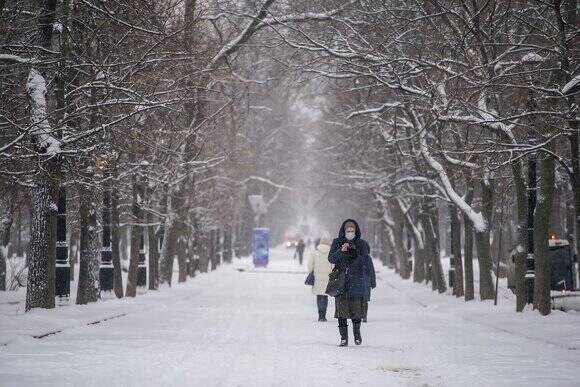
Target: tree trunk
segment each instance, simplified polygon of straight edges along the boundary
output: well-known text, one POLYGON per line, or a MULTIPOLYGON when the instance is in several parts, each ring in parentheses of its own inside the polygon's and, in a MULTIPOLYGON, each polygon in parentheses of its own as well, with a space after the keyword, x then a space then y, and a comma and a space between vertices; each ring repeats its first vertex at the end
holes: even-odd
POLYGON ((420 248, 417 244, 417 241, 415 241, 415 251, 414 262, 413 277, 413 281, 417 283, 422 283, 426 280, 425 265, 425 260, 424 258, 425 252, 424 248, 420 248))
POLYGON ((492 268, 490 246, 490 234, 487 230, 483 232, 476 232, 475 234, 479 268, 480 272, 479 278, 480 284, 480 300, 494 299, 494 292, 493 279, 491 274, 492 268))
POLYGON ((199 240, 198 241, 199 245, 200 259, 200 272, 202 273, 206 273, 208 272, 209 260, 209 250, 208 245, 209 245, 207 233, 202 233, 199 240))
POLYGON ((179 283, 187 281, 187 256, 185 243, 183 238, 179 238, 177 245, 177 251, 178 267, 179 271, 178 280, 179 283))
POLYGON ((127 279, 126 292, 126 297, 135 297, 137 288, 137 274, 139 262, 139 255, 143 230, 143 211, 141 206, 143 198, 143 188, 138 176, 133 176, 132 204, 131 209, 133 225, 131 227, 131 238, 130 259, 127 279))
MULTIPOLYGON (((28 276, 26 302, 26 312, 35 307, 46 308, 54 308, 55 304, 56 229, 56 213, 59 182, 60 163, 57 158, 53 158, 49 161, 43 162, 43 169, 36 176, 31 194, 32 208, 30 253, 28 257, 28 276)), ((28 98, 31 129, 32 146, 38 154, 59 153, 60 147, 53 135, 53 130, 48 119, 49 115, 48 108, 51 104, 47 100, 48 92, 45 76, 35 68, 31 66, 26 85, 26 93, 28 98)), ((34 39, 37 60, 53 59, 48 57, 51 50, 54 19, 57 2, 53 0, 34 3, 34 9, 37 13, 36 22, 36 35, 34 39)))
POLYGON ((122 277, 121 257, 120 244, 120 225, 119 204, 118 191, 114 185, 111 189, 111 246, 113 270, 113 288, 116 298, 123 298, 124 295, 122 277))
POLYGON ((432 218, 436 212, 436 208, 434 206, 424 205, 421 215, 421 220, 425 235, 425 239, 426 253, 430 255, 431 265, 432 289, 436 290, 440 293, 444 293, 447 289, 444 273, 442 268, 437 236, 435 230, 434 221, 432 218))
POLYGON ((80 239, 79 275, 76 304, 85 304, 99 300, 99 268, 101 249, 101 242, 98 217, 101 215, 99 195, 94 187, 88 187, 81 183, 78 190, 79 196, 80 239))
MULTIPOLYGON (((159 253, 159 239, 156 231, 154 226, 148 226, 148 235, 149 257, 149 290, 158 290, 159 253)), ((150 216, 148 221, 151 221, 152 216, 150 216)))
POLYGON ((55 289, 54 284, 56 244, 56 196, 58 192, 58 184, 49 176, 44 175, 36 180, 36 184, 31 193, 32 208, 28 262, 28 274, 26 304, 26 311, 36 308, 55 308, 55 289))
MULTIPOLYGON (((399 223, 395 220, 395 225, 393 229, 393 241, 395 253, 396 260, 397 264, 396 265, 397 271, 401 278, 406 279, 410 278, 410 274, 408 268, 407 260, 407 256, 404 245, 404 233, 403 224, 399 223)), ((396 219, 395 215, 394 219, 396 219)))
MULTIPOLYGON (((192 278, 195 277, 198 263, 199 262, 197 258, 198 256, 198 251, 196 242, 197 238, 196 238, 190 233, 187 239, 188 255, 189 259, 188 272, 188 276, 192 278)), ((195 225, 192 229, 196 229, 195 225)))
POLYGON ((173 223, 166 219, 164 226, 163 241, 160 256, 160 283, 166 283, 171 286, 174 258, 175 260, 175 232, 173 223))
POLYGON ((512 163, 512 173, 514 181, 514 185, 516 194, 517 216, 517 242, 515 260, 515 268, 514 279, 516 291, 516 311, 521 312, 524 308, 526 303, 525 290, 526 254, 526 247, 528 244, 527 220, 528 206, 526 186, 523 175, 523 170, 521 160, 517 160, 512 163))
POLYGON ((392 227, 393 231, 393 240, 399 275, 404 279, 409 279, 411 275, 408 263, 408 259, 404 243, 405 242, 404 225, 405 223, 404 216, 398 204, 390 199, 389 204, 389 208, 392 215, 394 226, 392 227))
POLYGON ((173 265, 175 257, 176 229, 176 214, 174 210, 174 198, 171 192, 168 192, 166 200, 166 217, 163 226, 163 240, 160 255, 160 284, 166 283, 171 287, 173 269, 173 265))
POLYGON ((472 224, 468 216, 464 214, 464 249, 465 283, 465 301, 470 301, 474 299, 474 284, 473 261, 473 229, 472 224))
POLYGON ((8 257, 8 248, 10 240, 10 234, 13 221, 13 206, 6 200, 8 195, 0 197, 0 209, 1 213, 0 220, 0 291, 6 291, 6 281, 7 269, 6 260, 8 257))
POLYGON ((396 269, 396 257, 394 260, 394 238, 392 230, 386 222, 384 222, 383 230, 384 236, 384 242, 383 253, 385 257, 385 263, 388 267, 396 269))
POLYGON ((461 231, 459 218, 457 208, 454 204, 449 205, 449 211, 451 222, 451 240, 452 244, 451 249, 454 262, 454 266, 453 293, 456 297, 460 297, 464 296, 463 275, 463 271, 461 247, 461 231))
POLYGON ((232 261, 232 233, 231 226, 227 224, 224 228, 224 239, 223 254, 223 258, 224 262, 231 263, 232 261))
POLYGON ((18 211, 17 227, 17 231, 16 252, 17 256, 21 257, 24 256, 24 250, 22 240, 22 210, 19 206, 18 211))
POLYGON ((480 300, 494 299, 495 294, 492 275, 492 265, 490 247, 490 235, 491 217, 493 206, 493 190, 490 184, 482 181, 481 185, 482 197, 482 213, 487 224, 485 230, 480 232, 475 233, 477 251, 478 257, 480 288, 480 300))
MULTIPOLYGON (((536 275, 534 286, 534 305, 542 315, 547 315, 551 313, 550 282, 551 282, 549 252, 549 230, 555 178, 554 159, 552 155, 541 151, 538 155, 538 160, 540 163, 540 169, 539 190, 534 219, 534 267, 536 275)), ((554 145, 552 141, 547 147, 550 151, 554 151, 554 145)))
POLYGON ((215 229, 211 229, 213 230, 210 230, 209 253, 209 258, 211 265, 211 271, 212 271, 216 270, 218 265, 217 258, 217 230, 215 229))
MULTIPOLYGON (((423 238, 411 215, 410 210, 402 200, 397 200, 398 207, 403 215, 405 223, 411 237, 407 237, 409 242, 412 240, 414 244, 414 254, 413 281, 417 283, 421 283, 425 280, 424 249, 425 247, 423 238)), ((410 253, 410 247, 408 249, 410 253)))

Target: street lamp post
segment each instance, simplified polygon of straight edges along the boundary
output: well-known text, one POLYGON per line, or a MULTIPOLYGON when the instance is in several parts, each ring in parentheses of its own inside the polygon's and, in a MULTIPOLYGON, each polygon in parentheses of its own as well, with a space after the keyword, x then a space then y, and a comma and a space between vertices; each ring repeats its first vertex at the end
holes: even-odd
MULTIPOLYGON (((136 227, 141 227, 141 234, 139 246, 138 264, 137 271, 137 287, 140 291, 145 292, 147 285, 147 267, 145 245, 145 236, 147 233, 148 226, 140 225, 136 227)), ((144 200, 145 194, 145 188, 147 172, 149 165, 147 161, 143 160, 140 164, 140 172, 137 178, 139 179, 139 194, 140 198, 139 205, 142 206, 145 204, 144 200)), ((145 210, 141 207, 141 213, 145 210)))
POLYGON ((99 273, 100 283, 100 291, 113 291, 113 275, 114 271, 112 259, 111 228, 111 184, 106 183, 105 181, 106 187, 103 193, 103 197, 102 220, 103 224, 102 231, 102 239, 101 260, 99 273))
MULTIPOLYGON (((142 289, 140 290, 145 290, 147 283, 147 270, 145 248, 145 229, 141 234, 139 252, 138 262, 137 277, 137 287, 142 289)), ((143 228, 143 226, 137 226, 143 228)))
POLYGON ((527 190, 528 194, 528 211, 527 218, 528 240, 526 262, 525 284, 526 302, 528 304, 533 304, 534 296, 535 269, 534 254, 534 215, 536 204, 537 185, 536 176, 536 156, 534 152, 528 159, 528 186, 527 190))
MULTIPOLYGON (((536 205, 537 185, 536 167, 537 161, 536 151, 532 151, 528 158, 528 183, 527 192, 528 200, 527 229, 528 233, 527 242, 526 271, 524 281, 526 304, 533 304, 534 300, 535 267, 534 248, 534 217, 536 205)), ((542 63, 542 59, 537 55, 530 54, 521 59, 526 69, 526 81, 529 87, 528 92, 527 110, 531 112, 537 110, 537 104, 534 94, 534 87, 537 66, 542 63)), ((533 147, 536 143, 536 137, 534 131, 534 120, 532 119, 528 133, 529 146, 533 147)))
POLYGON ((68 257, 67 226, 66 223, 66 189, 64 186, 60 186, 58 193, 56 224, 56 246, 55 269, 55 293, 59 304, 66 303, 70 298, 70 263, 68 257))

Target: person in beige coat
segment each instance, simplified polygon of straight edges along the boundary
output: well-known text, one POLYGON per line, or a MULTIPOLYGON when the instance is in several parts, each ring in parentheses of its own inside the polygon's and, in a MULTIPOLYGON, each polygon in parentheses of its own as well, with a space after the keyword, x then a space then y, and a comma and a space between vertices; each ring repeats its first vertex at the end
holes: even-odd
POLYGON ((319 317, 318 321, 326 321, 326 314, 328 303, 328 297, 325 292, 329 279, 329 275, 332 270, 332 265, 328 260, 328 256, 330 248, 329 238, 325 237, 322 237, 319 244, 309 259, 308 264, 308 271, 314 273, 314 284, 312 287, 312 293, 316 295, 317 299, 317 304, 319 317))

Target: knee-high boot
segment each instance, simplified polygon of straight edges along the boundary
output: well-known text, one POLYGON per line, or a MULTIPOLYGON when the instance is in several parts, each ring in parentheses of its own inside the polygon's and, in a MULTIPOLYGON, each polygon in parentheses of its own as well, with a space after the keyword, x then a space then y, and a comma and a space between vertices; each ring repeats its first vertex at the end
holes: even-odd
POLYGON ((339 346, 342 347, 348 346, 348 326, 345 322, 344 325, 339 325, 339 330, 341 338, 341 340, 339 346))
POLYGON ((362 344, 362 340, 360 328, 361 328, 361 324, 360 320, 356 322, 353 321, 353 332, 354 340, 356 345, 360 345, 362 344))

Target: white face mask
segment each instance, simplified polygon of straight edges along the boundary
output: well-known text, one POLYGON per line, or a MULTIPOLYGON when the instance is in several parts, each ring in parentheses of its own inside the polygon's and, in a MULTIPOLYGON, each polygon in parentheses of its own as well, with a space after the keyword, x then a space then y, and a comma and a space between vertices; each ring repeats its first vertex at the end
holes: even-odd
POLYGON ((353 240, 355 237, 355 232, 346 232, 345 235, 346 239, 351 240, 353 240))

